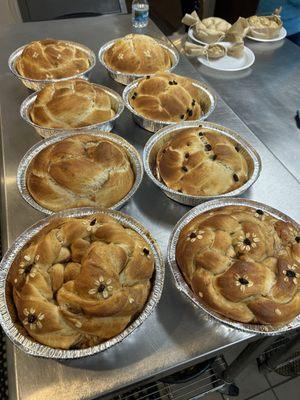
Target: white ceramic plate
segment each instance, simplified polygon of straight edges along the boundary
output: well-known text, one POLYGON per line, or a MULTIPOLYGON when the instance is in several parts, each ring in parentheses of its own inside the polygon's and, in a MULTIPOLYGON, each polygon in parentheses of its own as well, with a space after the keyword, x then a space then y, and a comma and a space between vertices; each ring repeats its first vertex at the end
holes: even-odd
MULTIPOLYGON (((238 71, 243 70, 250 67, 254 63, 255 59, 255 55, 249 48, 245 46, 244 50, 244 54, 241 58, 237 58, 229 56, 225 56, 219 59, 208 59, 204 56, 198 57, 198 60, 204 65, 210 68, 223 71, 238 71)), ((232 43, 226 42, 222 42, 218 44, 220 44, 227 48, 227 47, 231 47, 232 43)))
POLYGON ((268 39, 258 38, 247 35, 246 38, 256 41, 261 42, 274 42, 279 41, 283 39, 287 36, 287 32, 285 28, 283 26, 280 31, 278 36, 274 38, 270 39, 268 39))
POLYGON ((197 39, 194 35, 194 33, 192 27, 190 27, 188 31, 188 37, 192 40, 198 43, 203 45, 207 45, 209 43, 204 42, 199 39, 197 39))

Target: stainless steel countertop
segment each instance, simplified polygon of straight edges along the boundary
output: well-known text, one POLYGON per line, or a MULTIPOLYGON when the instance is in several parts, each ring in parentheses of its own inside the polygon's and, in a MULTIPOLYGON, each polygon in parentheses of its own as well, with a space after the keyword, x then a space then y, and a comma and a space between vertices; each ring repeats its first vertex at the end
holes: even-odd
MULTIPOLYGON (((189 60, 199 72, 202 77, 218 91, 229 106, 236 111, 239 117, 300 182, 300 159, 299 155, 300 143, 300 130, 295 123, 296 110, 300 108, 300 96, 299 92, 300 80, 300 48, 287 39, 271 43, 257 42, 247 39, 244 44, 255 53, 255 63, 249 68, 243 71, 233 72, 224 72, 211 69, 203 65, 194 57, 189 60)), ((181 48, 187 37, 185 37, 175 43, 181 48)))
MULTIPOLYGON (((89 399, 118 390, 124 387, 155 376, 161 376, 193 363, 238 342, 253 339, 251 335, 230 328, 208 318, 176 290, 168 266, 163 296, 156 310, 137 331, 118 345, 92 359, 67 364, 29 357, 9 344, 9 359, 10 397, 15 400, 89 399)), ((52 21, 15 25, 0 32, 2 47, 0 58, 0 86, 2 146, 3 161, 2 200, 2 228, 4 247, 10 245, 17 235, 42 216, 22 200, 16 186, 16 172, 18 163, 27 149, 40 139, 36 132, 24 123, 19 115, 19 106, 29 91, 10 74, 5 66, 10 53, 20 45, 42 37, 53 37, 78 41, 97 51, 102 44, 109 40, 126 34, 131 31, 131 21, 129 15, 117 16, 113 15, 86 19, 52 21)), ((256 184, 243 196, 270 204, 300 221, 299 203, 300 187, 295 179, 225 103, 219 97, 216 109, 209 120, 222 124, 237 131, 259 150, 263 164, 262 173, 256 184)), ((141 187, 122 211, 134 216, 149 229, 156 238, 165 254, 169 235, 175 223, 190 208, 177 204, 169 199, 145 177, 141 187)), ((114 131, 126 137, 140 152, 149 137, 148 133, 137 126, 128 111, 124 111, 114 131)), ((124 88, 110 79, 98 62, 91 80, 111 87, 121 93, 124 88)), ((199 74, 185 58, 181 57, 180 63, 175 72, 199 79, 199 74)), ((163 40, 163 35, 151 21, 146 32, 163 40)), ((265 122, 271 125, 272 119, 265 122)))

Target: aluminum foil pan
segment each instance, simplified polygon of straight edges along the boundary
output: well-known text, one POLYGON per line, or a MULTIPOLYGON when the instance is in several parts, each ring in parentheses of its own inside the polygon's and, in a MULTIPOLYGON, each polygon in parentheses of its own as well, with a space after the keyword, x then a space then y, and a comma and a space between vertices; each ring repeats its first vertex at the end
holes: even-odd
POLYGON ((94 355, 108 349, 121 341, 131 334, 147 319, 158 303, 162 292, 165 272, 164 263, 159 246, 151 235, 141 224, 131 217, 118 211, 106 210, 98 208, 79 208, 60 212, 51 217, 48 217, 39 221, 22 233, 16 240, 4 256, 0 264, 0 323, 4 331, 9 338, 16 346, 27 354, 40 357, 53 359, 68 360, 77 359, 94 355), (125 330, 115 337, 100 344, 86 349, 70 350, 55 349, 38 343, 20 333, 13 322, 7 306, 6 297, 6 283, 8 272, 16 256, 22 249, 36 234, 56 217, 81 217, 94 214, 101 213, 114 217, 121 224, 134 230, 143 237, 150 247, 154 255, 155 265, 155 271, 152 280, 152 289, 144 309, 141 313, 125 330))
POLYGON ((99 123, 83 127, 77 128, 71 128, 68 130, 64 128, 45 128, 32 122, 29 113, 32 106, 36 99, 38 92, 33 93, 26 98, 22 103, 20 109, 20 113, 21 117, 25 120, 25 122, 34 127, 38 134, 44 138, 47 138, 55 134, 65 132, 86 132, 90 130, 111 131, 113 128, 117 119, 119 118, 124 109, 124 104, 120 95, 113 90, 104 86, 100 85, 92 84, 95 86, 99 87, 105 91, 110 98, 112 103, 112 107, 115 111, 115 115, 110 119, 106 121, 99 123))
POLYGON ((240 195, 250 188, 258 178, 260 174, 262 166, 260 157, 256 150, 238 134, 234 131, 217 124, 208 122, 202 122, 200 125, 199 122, 184 122, 173 126, 168 126, 160 130, 149 139, 144 148, 143 155, 143 160, 145 171, 152 181, 171 199, 185 205, 194 206, 206 201, 214 199, 221 199, 240 195), (247 162, 250 173, 250 178, 244 185, 233 191, 219 195, 209 196, 197 196, 184 194, 169 188, 162 182, 158 180, 155 174, 156 156, 160 148, 172 137, 180 130, 186 128, 201 127, 208 128, 216 132, 229 138, 240 147, 240 151, 244 156, 247 162))
POLYGON ((125 149, 129 158, 135 177, 134 183, 131 189, 124 198, 114 205, 109 208, 113 210, 118 210, 133 196, 141 184, 143 176, 143 163, 137 150, 131 144, 121 137, 115 134, 98 131, 96 132, 90 132, 89 131, 80 133, 74 132, 64 133, 55 135, 45 140, 39 142, 29 149, 22 159, 18 167, 16 180, 18 188, 24 200, 37 210, 46 214, 51 215, 55 213, 55 212, 43 207, 34 200, 27 188, 26 180, 27 170, 31 162, 35 156, 47 147, 64 139, 81 134, 87 134, 109 140, 125 149))
POLYGON ((208 317, 216 320, 236 329, 250 333, 266 335, 274 335, 283 334, 288 331, 296 329, 300 327, 300 315, 288 324, 279 327, 270 325, 249 324, 236 322, 225 317, 215 312, 206 304, 201 302, 200 298, 195 295, 192 290, 186 282, 176 262, 176 247, 181 230, 193 219, 202 213, 222 207, 231 205, 242 206, 247 206, 256 209, 260 209, 277 218, 285 222, 289 222, 295 225, 299 229, 300 225, 292 219, 283 213, 265 204, 246 199, 238 198, 234 199, 231 198, 227 199, 219 199, 210 201, 197 206, 188 212, 178 221, 173 230, 169 240, 168 249, 168 262, 175 280, 176 287, 187 296, 192 303, 206 313, 208 317))
MULTIPOLYGON (((166 126, 179 124, 175 122, 170 122, 154 120, 149 119, 144 117, 135 111, 130 105, 129 98, 131 94, 138 85, 139 81, 138 79, 127 86, 126 87, 123 92, 123 98, 125 105, 132 114, 135 121, 138 125, 147 130, 151 132, 155 132, 161 129, 166 126)), ((204 112, 202 116, 198 119, 192 122, 199 122, 207 119, 210 114, 214 111, 216 104, 217 99, 215 95, 211 93, 211 89, 203 83, 196 80, 191 80, 193 81, 193 85, 199 89, 201 93, 201 107, 204 112)))
MULTIPOLYGON (((113 70, 108 66, 106 64, 104 60, 104 55, 107 50, 114 45, 117 40, 121 40, 118 38, 108 42, 101 47, 98 54, 98 58, 100 62, 106 69, 111 78, 120 83, 124 85, 127 85, 133 81, 137 79, 147 75, 152 75, 150 74, 129 74, 113 70)), ((155 39, 162 47, 170 52, 172 59, 172 67, 165 71, 170 72, 174 70, 177 65, 179 61, 179 55, 175 47, 171 45, 166 42, 156 39, 155 39)))
POLYGON ((81 44, 75 42, 69 41, 64 41, 70 44, 85 52, 89 56, 90 66, 87 70, 78 74, 72 76, 59 79, 48 79, 42 80, 27 78, 19 74, 15 67, 15 63, 16 61, 22 53, 24 49, 27 45, 24 45, 13 52, 10 56, 8 61, 8 65, 11 72, 28 88, 35 91, 42 89, 46 84, 54 83, 59 81, 63 81, 76 78, 80 78, 88 80, 90 74, 96 63, 96 57, 93 51, 87 47, 81 44))

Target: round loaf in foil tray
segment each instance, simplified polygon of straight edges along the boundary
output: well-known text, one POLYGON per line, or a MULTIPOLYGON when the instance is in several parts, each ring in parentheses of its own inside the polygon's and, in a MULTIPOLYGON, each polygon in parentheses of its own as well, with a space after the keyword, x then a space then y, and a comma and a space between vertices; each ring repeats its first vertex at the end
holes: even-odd
POLYGON ((4 331, 9 338, 16 346, 27 354, 50 359, 69 360, 91 356, 106 350, 125 339, 130 334, 134 337, 134 331, 147 319, 158 303, 162 292, 165 272, 163 258, 159 247, 152 235, 137 221, 133 218, 118 211, 106 210, 98 208, 78 208, 60 212, 51 217, 48 217, 39 221, 22 233, 11 246, 4 256, 0 264, 0 323, 4 331), (95 214, 102 213, 110 216, 116 219, 119 223, 136 231, 149 244, 154 256, 155 267, 152 279, 152 288, 147 301, 143 310, 127 327, 125 330, 118 335, 98 345, 84 349, 65 350, 52 348, 38 343, 28 336, 23 335, 18 329, 9 310, 7 302, 8 288, 6 283, 9 270, 15 258, 25 245, 37 234, 55 218, 60 217, 82 217, 95 214))
POLYGON ((27 78, 19 74, 15 66, 15 62, 20 56, 27 45, 24 45, 14 51, 10 56, 8 60, 8 65, 11 72, 28 88, 34 91, 42 89, 45 85, 61 81, 64 81, 76 78, 80 78, 88 80, 90 74, 96 63, 96 56, 92 50, 85 46, 81 44, 75 42, 69 41, 64 41, 76 47, 80 50, 85 52, 88 56, 90 65, 87 70, 75 75, 58 79, 47 79, 41 80, 37 79, 27 78))
POLYGON ((39 211, 49 215, 54 214, 54 212, 38 204, 33 198, 27 188, 26 180, 27 170, 34 157, 47 147, 65 139, 74 136, 82 134, 86 134, 109 140, 114 143, 122 147, 126 152, 129 158, 135 177, 134 183, 131 189, 124 198, 110 208, 113 210, 118 210, 133 196, 141 184, 143 176, 143 164, 140 156, 137 150, 131 144, 121 137, 116 134, 98 131, 97 132, 87 131, 86 132, 57 134, 37 143, 31 148, 27 152, 22 159, 17 170, 17 177, 16 179, 18 188, 24 200, 25 200, 33 207, 39 211))
POLYGON ((242 198, 217 199, 199 205, 188 212, 178 221, 173 230, 170 237, 168 247, 168 262, 175 280, 176 287, 187 296, 190 301, 197 307, 205 313, 208 320, 213 319, 223 323, 238 330, 254 334, 273 335, 283 334, 289 331, 300 327, 300 314, 292 321, 286 325, 278 326, 242 323, 231 320, 214 311, 197 296, 194 293, 185 280, 176 261, 176 250, 177 244, 181 230, 192 220, 199 215, 208 211, 212 211, 221 207, 234 205, 239 206, 246 206, 255 209, 259 209, 271 215, 280 220, 291 223, 300 230, 300 226, 294 220, 283 213, 265 204, 242 198))
POLYGON ((172 126, 168 126, 160 130, 149 139, 144 148, 143 155, 143 162, 145 171, 152 181, 171 199, 185 205, 194 206, 206 201, 218 198, 221 199, 240 195, 251 187, 259 177, 262 167, 260 156, 254 148, 236 132, 217 124, 205 121, 206 122, 185 122, 172 126), (185 128, 193 128, 195 127, 201 127, 209 129, 227 137, 240 147, 240 151, 244 156, 247 162, 249 171, 249 179, 245 184, 233 191, 222 194, 210 196, 199 196, 184 194, 169 188, 157 178, 156 171, 156 157, 160 148, 181 130, 185 128))
MULTIPOLYGON (((129 99, 131 94, 138 85, 139 79, 126 86, 123 92, 123 98, 125 105, 132 114, 134 119, 137 124, 146 130, 152 132, 156 132, 166 126, 179 124, 175 122, 172 122, 153 120, 146 118, 140 114, 135 111, 130 104, 129 99)), ((201 93, 201 107, 203 111, 203 115, 198 119, 190 122, 199 122, 204 120, 208 118, 210 114, 214 111, 217 101, 216 97, 212 92, 210 88, 203 83, 196 80, 192 80, 194 86, 198 88, 201 93)))
MULTIPOLYGON (((106 64, 104 60, 104 55, 107 50, 114 45, 117 40, 121 40, 120 39, 115 39, 108 42, 101 47, 98 54, 98 58, 101 64, 105 67, 112 79, 124 85, 127 85, 133 81, 144 76, 149 75, 154 75, 152 74, 133 74, 125 73, 113 70, 108 66, 106 64)), ((178 64, 179 60, 179 55, 176 49, 172 46, 166 42, 161 40, 155 39, 162 47, 170 52, 172 59, 172 67, 164 72, 172 72, 178 64)))
POLYGON ((31 119, 29 113, 32 106, 35 101, 37 96, 37 92, 33 93, 26 98, 22 103, 20 109, 20 114, 24 121, 35 129, 40 136, 47 138, 58 133, 67 132, 86 132, 90 130, 94 130, 106 131, 108 132, 112 130, 114 126, 116 121, 120 116, 124 109, 124 104, 120 95, 113 90, 104 86, 96 84, 92 84, 104 90, 110 98, 111 100, 112 107, 115 111, 115 115, 111 119, 95 124, 77 128, 71 128, 68 130, 65 128, 49 128, 43 127, 34 123, 31 119))

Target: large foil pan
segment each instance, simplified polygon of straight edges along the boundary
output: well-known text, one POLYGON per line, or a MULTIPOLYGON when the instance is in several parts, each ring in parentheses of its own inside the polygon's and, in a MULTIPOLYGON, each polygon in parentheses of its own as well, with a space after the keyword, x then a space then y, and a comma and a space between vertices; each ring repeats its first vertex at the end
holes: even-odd
POLYGON ((20 56, 27 45, 23 45, 23 46, 15 50, 10 56, 8 61, 8 65, 11 72, 28 88, 34 91, 42 89, 45 85, 53 83, 60 81, 71 80, 69 79, 80 78, 88 80, 90 74, 96 63, 96 57, 93 51, 87 47, 81 44, 75 42, 69 41, 64 41, 76 47, 87 54, 89 58, 90 66, 87 70, 75 75, 58 79, 47 79, 41 80, 37 79, 27 78, 19 74, 15 66, 15 62, 20 56))
POLYGON ((111 89, 101 85, 92 84, 95 86, 99 87, 107 93, 111 100, 112 107, 115 112, 115 114, 111 119, 95 124, 77 128, 70 128, 69 130, 64 128, 46 128, 36 124, 32 122, 29 113, 32 106, 36 99, 38 92, 33 93, 26 98, 22 103, 20 109, 20 113, 21 117, 25 120, 25 122, 34 127, 38 134, 44 138, 47 138, 58 133, 67 132, 86 132, 90 130, 111 131, 113 128, 117 119, 119 118, 124 109, 124 104, 121 97, 118 93, 111 89))
POLYGON ((266 335, 274 335, 283 334, 289 331, 300 327, 300 315, 288 324, 280 326, 253 324, 249 324, 236 322, 225 317, 214 311, 198 297, 193 292, 185 280, 176 261, 176 247, 181 230, 193 219, 204 212, 211 211, 228 205, 245 206, 262 210, 282 221, 289 222, 299 229, 300 227, 295 221, 283 213, 267 205, 251 200, 239 198, 230 198, 228 199, 219 199, 210 201, 197 206, 188 212, 178 221, 173 230, 169 240, 168 249, 168 263, 175 279, 175 283, 177 288, 186 295, 193 304, 204 312, 208 317, 216 320, 237 329, 243 331, 250 333, 266 335))
POLYGON ((71 132, 54 135, 47 139, 39 142, 29 149, 20 162, 17 172, 17 177, 16 179, 18 188, 24 200, 37 210, 46 214, 50 215, 54 214, 54 212, 42 206, 35 201, 28 190, 26 182, 27 171, 30 164, 35 157, 43 150, 49 146, 70 137, 82 134, 86 134, 96 136, 96 137, 106 139, 122 147, 126 152, 129 158, 135 177, 134 183, 130 191, 116 204, 109 208, 113 210, 118 210, 133 196, 141 184, 143 176, 143 163, 137 150, 128 142, 124 138, 112 133, 98 131, 94 132, 87 131, 78 133, 71 132))
MULTIPOLYGON (((140 114, 135 111, 130 104, 129 99, 131 94, 138 85, 139 81, 138 79, 127 86, 126 87, 123 92, 123 98, 125 105, 129 110, 131 112, 136 123, 143 128, 151 132, 155 132, 164 127, 167 126, 176 124, 176 122, 169 122, 163 121, 153 120, 146 118, 140 114)), ((198 119, 192 122, 199 122, 207 119, 210 114, 214 111, 217 102, 216 96, 212 93, 211 89, 203 83, 193 79, 193 85, 199 89, 201 93, 201 107, 203 111, 203 115, 198 119)))
MULTIPOLYGON (((133 81, 137 79, 152 74, 131 74, 117 71, 113 70, 105 63, 104 59, 104 55, 107 50, 114 45, 117 40, 121 40, 118 38, 108 42, 101 47, 98 53, 98 58, 100 62, 106 69, 111 78, 120 83, 124 85, 127 85, 133 81)), ((179 55, 175 47, 167 43, 167 42, 155 39, 157 43, 161 45, 165 49, 169 52, 172 58, 172 67, 164 72, 170 72, 174 70, 177 65, 179 61, 179 55)))
POLYGON ((48 217, 39 221, 25 231, 18 237, 4 256, 0 264, 0 323, 4 331, 9 338, 16 346, 27 354, 40 357, 53 359, 70 360, 91 356, 106 350, 125 339, 128 335, 133 333, 149 316, 158 303, 162 292, 165 272, 163 258, 159 246, 149 232, 137 221, 131 217, 117 211, 108 210, 97 208, 79 208, 60 212, 51 217, 48 217), (9 311, 6 298, 7 293, 6 281, 9 270, 16 256, 31 239, 55 218, 60 217, 81 217, 94 214, 96 213, 102 213, 110 216, 116 219, 121 224, 134 230, 143 237, 150 247, 154 255, 155 265, 155 271, 152 280, 152 288, 147 301, 143 310, 135 320, 129 324, 127 328, 117 336, 98 345, 86 349, 70 350, 55 349, 38 343, 31 338, 20 333, 13 321, 9 311))
POLYGON ((168 126, 160 130, 149 139, 144 148, 143 155, 143 160, 145 171, 152 181, 170 198, 182 204, 194 206, 206 201, 214 199, 221 199, 240 195, 250 188, 258 178, 262 169, 261 158, 255 149, 237 133, 234 131, 217 124, 205 121, 200 124, 197 122, 185 122, 172 126, 168 126), (239 146, 241 154, 244 156, 247 162, 249 171, 249 179, 245 184, 233 191, 222 194, 210 196, 203 196, 187 195, 169 188, 156 177, 156 157, 160 148, 180 131, 185 128, 193 128, 195 127, 200 127, 207 128, 227 137, 235 144, 239 146))

